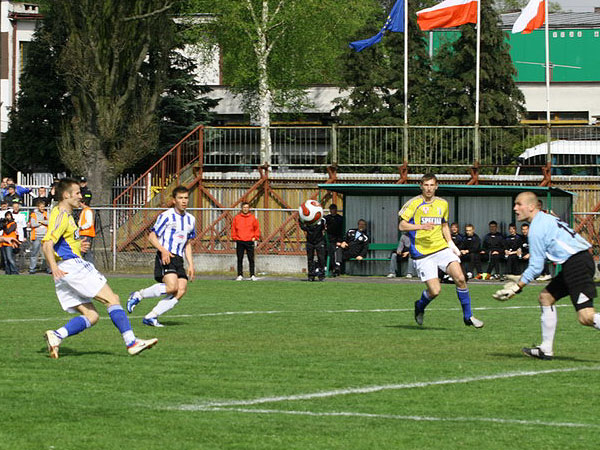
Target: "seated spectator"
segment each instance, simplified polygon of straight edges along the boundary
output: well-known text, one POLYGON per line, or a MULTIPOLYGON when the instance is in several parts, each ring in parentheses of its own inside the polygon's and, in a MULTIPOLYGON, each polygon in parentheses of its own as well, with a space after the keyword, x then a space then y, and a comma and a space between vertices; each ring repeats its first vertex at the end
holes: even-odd
POLYGON ((26 214, 21 214, 21 202, 15 199, 12 204, 12 213, 14 220, 17 225, 17 236, 18 240, 22 243, 26 241, 27 218, 26 214))
POLYGON ((410 250, 411 242, 408 233, 403 233, 400 239, 396 250, 391 253, 390 258, 390 264, 388 278, 393 278, 397 276, 401 276, 401 263, 406 260, 407 263, 406 278, 411 278, 415 276, 413 262, 410 256, 410 250))
POLYGON ((505 248, 504 252, 506 263, 506 274, 517 275, 521 274, 519 259, 520 250, 522 246, 522 239, 517 233, 516 225, 512 222, 509 226, 509 235, 505 238, 504 243, 505 248))
POLYGON ((459 227, 458 223, 455 222, 451 223, 450 228, 451 236, 452 240, 459 250, 462 246, 464 240, 464 236, 459 233, 459 227))
POLYGON ((464 268, 463 270, 466 274, 467 278, 472 278, 476 274, 475 278, 480 279, 482 278, 482 269, 480 255, 481 241, 479 237, 475 232, 473 224, 467 224, 465 227, 465 236, 462 245, 459 249, 461 253, 461 262, 464 268))
POLYGON ((529 224, 524 222, 521 226, 521 246, 518 254, 521 261, 520 271, 523 272, 529 263, 529 249, 528 240, 529 224))
POLYGON ((367 254, 370 239, 367 233, 367 224, 364 219, 360 219, 357 224, 357 228, 348 230, 343 240, 343 241, 336 243, 334 276, 340 275, 342 263, 352 258, 356 258, 358 260, 362 260, 367 254))
POLYGON ((42 197, 38 197, 35 201, 35 210, 32 211, 30 215, 31 241, 31 248, 30 259, 29 274, 34 274, 36 271, 38 260, 38 255, 42 253, 42 269, 49 272, 49 268, 43 268, 46 264, 45 259, 42 252, 40 252, 42 240, 47 231, 48 219, 48 214, 45 202, 42 197))
MULTIPOLYGON (((16 249, 8 242, 3 242, 1 249, 5 265, 5 272, 8 276, 13 274, 18 275, 18 270, 14 254, 16 249)), ((4 238, 17 239, 17 225, 13 218, 12 212, 8 211, 5 216, 2 229, 4 238)))
POLYGON ((16 190, 16 186, 13 184, 11 184, 7 186, 7 192, 4 196, 4 199, 8 201, 9 205, 10 203, 11 205, 14 200, 18 200, 20 201, 22 200, 21 196, 17 194, 16 190))
POLYGON ((48 189, 45 187, 41 187, 39 188, 38 189, 38 197, 34 200, 33 204, 35 207, 38 203, 36 202, 41 199, 42 200, 43 200, 46 207, 47 208, 50 206, 51 200, 50 196, 48 194, 48 189))
POLYGON ((498 226, 496 221, 489 221, 489 233, 484 237, 480 253, 482 257, 482 260, 488 260, 487 272, 482 275, 482 279, 491 279, 489 278, 499 279, 501 275, 500 266, 500 260, 504 254, 504 236, 498 230, 498 226))

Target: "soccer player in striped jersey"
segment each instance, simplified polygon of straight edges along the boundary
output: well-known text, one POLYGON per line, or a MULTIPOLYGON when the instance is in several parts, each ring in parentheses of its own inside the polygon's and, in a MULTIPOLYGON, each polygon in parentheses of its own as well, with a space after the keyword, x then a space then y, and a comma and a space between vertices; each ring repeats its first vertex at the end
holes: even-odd
POLYGON ((119 298, 108 285, 105 277, 90 263, 82 260, 81 251, 89 250, 89 243, 80 240, 77 226, 72 215, 73 208, 80 208, 82 198, 78 181, 66 178, 59 181, 56 187, 56 197, 59 201, 58 205, 52 209, 46 234, 42 240, 42 249, 53 276, 58 299, 64 311, 81 314, 58 329, 45 331, 45 337, 50 357, 55 359, 59 357, 59 346, 65 338, 77 334, 94 325, 100 318, 92 302, 92 298, 105 305, 113 323, 121 333, 130 355, 135 355, 157 344, 157 338, 146 340, 136 339, 127 316, 120 304, 119 298))
POLYGON ((194 269, 191 246, 189 241, 195 237, 195 217, 186 212, 189 199, 189 190, 184 186, 179 186, 174 189, 172 194, 174 206, 160 214, 151 230, 149 241, 157 250, 155 262, 155 279, 157 283, 147 288, 132 292, 127 303, 127 309, 130 314, 139 302, 146 298, 163 297, 156 305, 144 318, 142 322, 148 326, 162 327, 163 325, 158 321, 158 317, 176 306, 178 302, 186 292, 188 281, 192 281, 194 276, 194 269), (188 264, 187 271, 184 267, 184 255, 188 264))
POLYGON ((416 270, 421 280, 426 283, 426 288, 422 293, 421 298, 415 302, 414 311, 415 319, 418 325, 422 325, 426 306, 441 292, 441 284, 437 274, 439 269, 451 276, 456 286, 456 292, 462 308, 464 324, 478 328, 483 327, 484 323, 472 316, 470 296, 465 277, 460 264, 460 251, 453 242, 448 224, 449 216, 447 200, 434 196, 438 186, 437 178, 432 174, 425 174, 421 180, 421 188, 422 194, 409 200, 403 207, 399 213, 400 219, 399 230, 408 232, 411 241, 410 252, 416 270))
POLYGON ((526 221, 530 223, 528 238, 530 256, 528 266, 521 276, 514 277, 492 296, 496 299, 504 302, 517 294, 542 272, 546 259, 562 265, 561 272, 539 293, 539 303, 541 307, 541 327, 542 341, 539 346, 522 348, 522 352, 527 356, 544 360, 553 360, 553 343, 557 325, 557 314, 555 302, 568 295, 576 311, 580 324, 600 329, 600 313, 596 312, 593 301, 597 294, 594 278, 595 269, 593 257, 590 251, 592 245, 557 217, 542 211, 536 195, 532 192, 523 192, 516 197, 513 209, 519 221, 526 221))

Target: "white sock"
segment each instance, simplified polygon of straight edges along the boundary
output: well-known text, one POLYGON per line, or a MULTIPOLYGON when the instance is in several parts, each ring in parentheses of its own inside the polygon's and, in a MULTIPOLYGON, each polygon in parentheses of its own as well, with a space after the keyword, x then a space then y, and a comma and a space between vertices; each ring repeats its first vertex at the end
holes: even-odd
POLYGON ((166 312, 175 307, 179 300, 172 296, 168 298, 160 301, 159 301, 157 305, 144 317, 147 319, 156 318, 166 312))
POLYGON ((138 291, 142 298, 152 298, 159 297, 166 294, 166 288, 164 283, 157 283, 149 287, 142 289, 138 291))
POLYGON ((541 318, 542 340, 540 347, 543 352, 548 355, 553 355, 553 342, 555 333, 557 326, 557 312, 554 306, 541 306, 542 311, 541 318))
POLYGON ((58 328, 60 329, 55 330, 55 334, 57 334, 60 338, 61 339, 66 339, 64 338, 68 337, 68 332, 66 328, 64 327, 58 328))
POLYGON ((600 330, 600 313, 596 313, 594 316, 594 320, 593 320, 595 328, 600 330))

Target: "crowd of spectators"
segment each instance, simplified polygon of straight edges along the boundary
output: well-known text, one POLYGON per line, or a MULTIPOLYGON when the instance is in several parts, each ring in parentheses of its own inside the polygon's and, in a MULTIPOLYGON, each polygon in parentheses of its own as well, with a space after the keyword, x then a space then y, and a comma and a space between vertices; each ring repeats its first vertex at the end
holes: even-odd
MULTIPOLYGON (((21 245, 14 247, 6 243, 0 244, 0 270, 4 270, 6 275, 14 275, 19 274, 23 259, 18 256, 28 252, 30 274, 36 273, 41 254, 41 271, 49 271, 41 251, 41 241, 47 230, 49 211, 54 203, 54 191, 55 183, 48 187, 42 187, 32 188, 16 185, 13 178, 5 177, 0 181, 0 235, 7 237, 15 237, 21 245), (24 204, 31 204, 31 208, 26 208, 24 204), (33 199, 30 203, 26 196, 33 199)), ((80 177, 82 197, 88 211, 92 196, 85 177, 80 177)), ((86 214, 86 220, 82 226, 87 239, 92 239, 94 231, 93 215, 86 214)))

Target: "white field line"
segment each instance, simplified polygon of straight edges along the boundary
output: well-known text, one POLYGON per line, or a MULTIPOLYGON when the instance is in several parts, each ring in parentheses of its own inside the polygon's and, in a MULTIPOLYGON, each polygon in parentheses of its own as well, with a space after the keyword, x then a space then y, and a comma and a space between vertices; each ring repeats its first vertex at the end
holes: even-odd
MULTIPOLYGON (((190 314, 176 314, 164 316, 170 318, 212 317, 220 316, 253 315, 286 314, 335 314, 358 313, 378 313, 413 312, 414 308, 383 309, 369 309, 365 310, 357 309, 331 310, 290 310, 284 311, 280 310, 252 311, 230 311, 210 313, 190 314)), ((46 318, 0 319, 0 323, 8 323, 56 321, 64 320, 64 317, 49 317, 46 318)), ((474 307, 471 309, 475 311, 498 310, 511 310, 534 309, 539 309, 539 305, 531 305, 529 306, 515 306, 493 307, 474 307)), ((442 308, 428 307, 427 312, 444 311, 458 311, 462 309, 457 307, 453 308, 442 308)), ((569 304, 555 305, 557 307, 571 307, 570 303, 569 304)), ((128 316, 133 319, 143 318, 144 316, 135 316, 128 316)), ((107 320, 110 318, 101 316, 100 320, 107 320)))
POLYGON ((358 388, 348 388, 302 394, 283 396, 264 397, 246 400, 235 400, 216 402, 206 402, 195 404, 183 404, 178 406, 167 408, 176 410, 189 411, 200 411, 208 409, 223 407, 248 406, 271 403, 327 398, 345 395, 358 394, 365 394, 390 390, 398 390, 467 383, 492 380, 560 373, 576 372, 587 370, 596 371, 600 370, 600 365, 594 366, 528 371, 506 372, 496 374, 450 379, 400 384, 394 384, 375 386, 369 386, 358 388))
POLYGON ((202 411, 210 412, 213 411, 235 412, 257 414, 277 414, 322 417, 353 417, 379 419, 386 419, 406 421, 443 422, 480 422, 502 424, 511 424, 531 426, 565 427, 570 428, 590 428, 599 429, 600 425, 583 423, 561 422, 553 422, 534 420, 506 419, 500 418, 472 417, 438 417, 406 415, 378 414, 350 412, 320 412, 268 409, 225 408, 208 408, 202 411))

